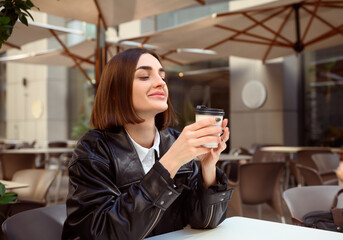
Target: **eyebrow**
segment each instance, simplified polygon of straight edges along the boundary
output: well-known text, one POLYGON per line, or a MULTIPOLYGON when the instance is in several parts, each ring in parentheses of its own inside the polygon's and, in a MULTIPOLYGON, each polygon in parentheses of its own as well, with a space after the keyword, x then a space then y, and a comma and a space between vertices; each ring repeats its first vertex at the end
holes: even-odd
MULTIPOLYGON (((147 70, 152 70, 152 67, 148 66, 141 66, 137 68, 136 71, 140 69, 147 70)), ((159 72, 165 72, 165 71, 162 67, 161 69, 160 67, 159 72)))

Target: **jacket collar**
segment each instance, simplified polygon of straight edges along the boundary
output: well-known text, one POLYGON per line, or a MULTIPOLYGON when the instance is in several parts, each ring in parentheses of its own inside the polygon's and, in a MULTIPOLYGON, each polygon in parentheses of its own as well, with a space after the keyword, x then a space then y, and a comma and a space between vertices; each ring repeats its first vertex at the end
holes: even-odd
MULTIPOLYGON (((119 127, 106 132, 112 154, 114 157, 115 164, 114 162, 115 180, 116 184, 119 188, 123 188, 141 180, 145 174, 137 153, 124 128, 123 127, 119 127)), ((175 141, 177 137, 177 132, 169 129, 164 130, 160 131, 160 157, 164 155, 169 149, 175 141)), ((183 172, 192 170, 191 164, 186 164, 181 167, 178 172, 183 172)))

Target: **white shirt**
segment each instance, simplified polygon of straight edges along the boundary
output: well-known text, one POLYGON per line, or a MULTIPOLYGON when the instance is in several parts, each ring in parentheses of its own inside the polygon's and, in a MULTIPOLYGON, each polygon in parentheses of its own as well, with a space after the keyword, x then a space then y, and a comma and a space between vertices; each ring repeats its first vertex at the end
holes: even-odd
POLYGON ((146 148, 140 145, 134 141, 131 137, 127 131, 127 133, 129 137, 132 142, 135 149, 142 164, 145 174, 151 169, 155 162, 155 156, 154 151, 155 149, 159 158, 159 149, 160 139, 160 135, 157 129, 155 127, 156 131, 154 140, 153 145, 151 148, 146 148))

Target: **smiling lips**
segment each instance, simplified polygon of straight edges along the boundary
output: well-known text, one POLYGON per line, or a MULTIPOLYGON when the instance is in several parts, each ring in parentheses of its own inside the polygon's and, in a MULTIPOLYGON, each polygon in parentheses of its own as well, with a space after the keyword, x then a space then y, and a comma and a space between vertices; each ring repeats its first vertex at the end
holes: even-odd
POLYGON ((162 91, 158 91, 154 92, 148 95, 150 97, 154 97, 162 99, 166 98, 165 97, 165 93, 162 91))

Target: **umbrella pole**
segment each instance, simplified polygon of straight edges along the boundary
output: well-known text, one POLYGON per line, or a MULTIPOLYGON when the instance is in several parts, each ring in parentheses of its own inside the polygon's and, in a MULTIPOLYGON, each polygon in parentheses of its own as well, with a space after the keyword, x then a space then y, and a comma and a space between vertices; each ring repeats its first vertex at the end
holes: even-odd
POLYGON ((300 3, 296 3, 298 4, 293 4, 294 14, 295 14, 296 34, 297 40, 294 45, 293 47, 296 52, 299 53, 303 51, 304 47, 304 45, 301 40, 300 31, 299 11, 299 8, 300 10, 302 4, 300 3))
MULTIPOLYGON (((114 28, 116 32, 117 37, 119 38, 119 25, 116 25, 114 28)), ((116 53, 117 55, 120 51, 120 49, 119 42, 116 47, 116 53)))
POLYGON ((96 91, 99 84, 102 71, 107 61, 107 52, 106 39, 104 27, 107 31, 108 27, 108 26, 103 16, 103 14, 97 0, 94 0, 94 2, 98 11, 97 33, 97 40, 95 58, 95 63, 96 61, 95 68, 96 82, 94 86, 96 91))
POLYGON ((97 34, 96 51, 95 56, 96 54, 96 62, 95 66, 96 80, 95 89, 97 89, 97 87, 99 84, 101 76, 102 71, 105 65, 107 60, 106 57, 106 49, 105 38, 106 38, 104 29, 101 25, 101 16, 99 13, 97 28, 97 34))
POLYGON ((304 139, 303 135, 304 129, 304 115, 303 115, 305 108, 305 102, 303 98, 303 94, 305 89, 305 82, 303 69, 304 65, 303 62, 303 58, 301 54, 304 48, 304 45, 301 39, 300 30, 299 9, 300 9, 302 5, 301 3, 296 3, 298 4, 293 4, 292 6, 294 10, 295 19, 295 23, 296 37, 297 39, 293 46, 293 48, 297 54, 296 56, 298 64, 298 74, 297 72, 298 78, 297 94, 298 100, 298 142, 299 146, 304 144, 304 139))

